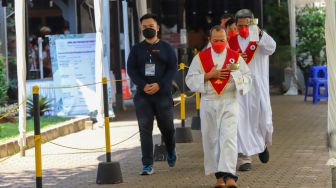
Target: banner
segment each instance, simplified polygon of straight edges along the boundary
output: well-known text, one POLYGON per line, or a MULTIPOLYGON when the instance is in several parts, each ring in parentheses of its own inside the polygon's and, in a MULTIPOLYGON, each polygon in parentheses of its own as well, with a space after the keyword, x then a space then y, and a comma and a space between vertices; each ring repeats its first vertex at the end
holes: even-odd
POLYGON ((55 88, 55 95, 56 104, 55 113, 59 116, 87 115, 91 113, 96 113, 98 108, 99 100, 96 93, 96 85, 86 85, 89 84, 95 83, 95 38, 96 36, 93 32, 88 34, 53 35, 49 37, 50 51, 53 74, 53 84, 55 88), (71 87, 74 86, 78 86, 83 85, 82 87, 71 87))

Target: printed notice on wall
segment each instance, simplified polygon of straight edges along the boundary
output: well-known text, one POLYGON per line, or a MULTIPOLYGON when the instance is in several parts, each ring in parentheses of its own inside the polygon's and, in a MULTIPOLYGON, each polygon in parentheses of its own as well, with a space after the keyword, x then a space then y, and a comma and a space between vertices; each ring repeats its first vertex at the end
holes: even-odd
POLYGON ((96 86, 92 83, 95 83, 95 34, 88 34, 64 35, 54 35, 49 37, 51 53, 54 87, 56 87, 55 92, 56 107, 55 108, 56 115, 61 116, 86 115, 93 113, 98 109, 98 98, 96 95, 95 88, 96 86), (61 87, 63 88, 56 88, 61 87))

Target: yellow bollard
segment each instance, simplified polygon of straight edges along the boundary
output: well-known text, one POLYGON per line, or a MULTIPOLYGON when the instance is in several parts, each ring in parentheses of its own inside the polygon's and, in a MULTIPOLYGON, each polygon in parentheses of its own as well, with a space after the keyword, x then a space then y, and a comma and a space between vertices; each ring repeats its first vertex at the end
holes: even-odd
POLYGON ((198 92, 196 92, 196 110, 199 111, 200 109, 200 93, 198 92))
POLYGON ((181 98, 180 110, 181 122, 183 129, 185 126, 185 96, 184 91, 185 93, 184 84, 185 81, 184 78, 185 73, 184 75, 185 67, 186 67, 184 63, 180 63, 179 66, 182 72, 183 79, 182 77, 183 84, 182 89, 180 96, 181 98))
POLYGON ((35 157, 36 177, 36 187, 38 188, 42 188, 42 162, 41 147, 41 143, 40 124, 40 118, 39 99, 39 87, 37 86, 33 86, 33 96, 34 116, 34 132, 35 152, 35 157))
POLYGON ((103 77, 102 80, 103 88, 103 92, 104 110, 104 117, 105 133, 106 151, 106 160, 107 162, 111 162, 111 152, 110 135, 109 117, 108 110, 108 104, 107 87, 107 81, 106 77, 103 77))
POLYGON ((190 128, 189 127, 185 127, 186 112, 185 105, 186 96, 185 93, 185 69, 186 67, 184 63, 180 63, 179 65, 180 69, 182 72, 182 88, 180 96, 181 98, 180 109, 181 123, 181 127, 176 128, 176 143, 189 143, 193 141, 192 137, 192 133, 190 128))
POLYGON ((181 96, 180 112, 181 110, 180 115, 181 119, 183 122, 182 127, 183 127, 185 126, 184 121, 186 117, 185 116, 185 94, 183 93, 181 93, 180 98, 181 96))
POLYGON ((197 112, 196 116, 195 116, 192 118, 191 129, 196 130, 200 130, 201 128, 200 112, 200 93, 198 92, 196 92, 196 114, 197 112))
POLYGON ((103 77, 102 80, 103 92, 104 116, 105 132, 106 152, 106 162, 100 162, 98 166, 97 176, 96 183, 99 184, 114 184, 121 183, 123 182, 121 170, 119 162, 112 162, 111 159, 111 151, 110 136, 110 132, 108 106, 107 82, 107 81, 106 77, 103 77))

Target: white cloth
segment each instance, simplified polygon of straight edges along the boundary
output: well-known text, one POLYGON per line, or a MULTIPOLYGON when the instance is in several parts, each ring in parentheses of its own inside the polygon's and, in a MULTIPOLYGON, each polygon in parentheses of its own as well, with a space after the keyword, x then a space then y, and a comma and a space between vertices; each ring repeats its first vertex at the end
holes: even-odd
MULTIPOLYGON (((186 85, 194 92, 198 92, 202 93, 200 110, 201 118, 201 126, 204 154, 204 158, 205 174, 210 175, 208 174, 219 172, 227 172, 235 174, 236 170, 237 156, 237 131, 238 117, 237 88, 240 88, 241 93, 246 93, 252 84, 248 67, 243 59, 239 57, 238 61, 240 65, 240 69, 230 73, 233 79, 227 83, 227 86, 220 96, 216 94, 209 81, 205 81, 205 75, 198 55, 194 57, 194 58, 190 66, 186 79, 186 85)), ((212 58, 217 67, 222 67, 227 53, 226 48, 221 54, 217 54, 211 49, 212 58)))
POLYGON ((252 163, 252 157, 250 156, 246 156, 240 153, 238 155, 238 160, 237 164, 238 162, 237 166, 240 166, 247 163, 252 163))
MULTIPOLYGON (((103 4, 102 0, 94 0, 94 6, 96 33, 96 37, 95 58, 95 63, 96 61, 95 68, 96 66, 95 75, 95 79, 96 83, 101 82, 105 71, 104 70, 103 61, 104 55, 103 50, 104 52, 103 39, 104 41, 103 30, 103 20, 102 16, 103 12, 103 4)), ((103 96, 102 85, 100 84, 96 84, 96 94, 98 99, 97 110, 98 111, 97 118, 99 124, 103 124, 103 115, 104 111, 103 100, 103 96)))
POLYGON ((326 28, 325 32, 326 44, 327 59, 328 67, 328 106, 328 132, 330 133, 329 142, 330 146, 329 151, 329 159, 327 165, 331 166, 332 168, 336 168, 336 115, 335 117, 336 111, 336 56, 335 51, 336 53, 336 45, 335 47, 336 41, 336 0, 326 0, 326 28))
MULTIPOLYGON (((263 152, 265 148, 265 144, 270 146, 272 142, 273 125, 272 120, 272 113, 269 90, 269 55, 273 54, 276 47, 276 43, 268 34, 264 32, 262 37, 258 43, 258 47, 252 60, 248 65, 252 75, 253 83, 251 91, 246 96, 239 95, 238 98, 240 109, 240 116, 238 128, 238 152, 248 156, 263 152)), ((245 50, 249 42, 249 38, 244 39, 238 36, 238 41, 242 51, 245 50)))
POLYGON ((22 105, 19 106, 19 124, 18 128, 20 133, 19 142, 20 147, 26 146, 26 102, 24 101, 26 98, 26 57, 26 47, 25 49, 26 44, 25 29, 26 28, 25 21, 25 2, 27 1, 15 0, 15 15, 16 37, 16 45, 17 59, 17 63, 18 97, 18 103, 22 105))
POLYGON ((250 39, 249 35, 246 39, 242 38, 239 34, 238 36, 238 42, 240 46, 240 49, 244 52, 246 49, 249 43, 250 39))

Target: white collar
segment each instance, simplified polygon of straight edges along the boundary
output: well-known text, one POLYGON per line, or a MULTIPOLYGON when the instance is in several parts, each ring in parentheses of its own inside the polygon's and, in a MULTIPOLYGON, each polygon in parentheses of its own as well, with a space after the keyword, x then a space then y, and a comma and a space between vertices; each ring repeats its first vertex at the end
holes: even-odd
POLYGON ((225 56, 227 51, 227 48, 226 48, 220 53, 219 54, 215 52, 213 48, 211 46, 211 52, 212 56, 218 56, 216 57, 221 56, 225 56))
POLYGON ((246 39, 242 37, 239 35, 238 36, 238 40, 248 42, 250 42, 250 37, 249 35, 246 39))

